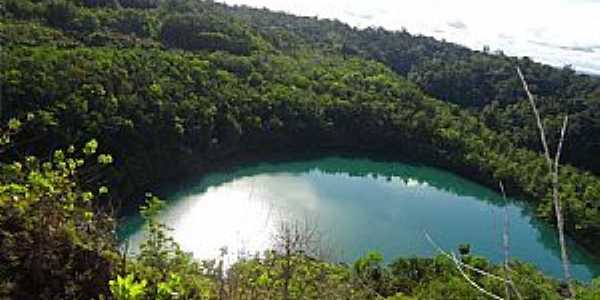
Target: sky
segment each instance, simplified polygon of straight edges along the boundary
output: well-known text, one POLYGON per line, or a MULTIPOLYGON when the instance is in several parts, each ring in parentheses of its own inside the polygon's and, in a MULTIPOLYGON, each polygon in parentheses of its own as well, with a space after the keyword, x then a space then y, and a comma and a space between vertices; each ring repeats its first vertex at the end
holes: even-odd
POLYGON ((360 28, 379 26, 392 30, 406 29, 413 34, 421 34, 456 43, 480 50, 486 45, 493 51, 500 50, 509 55, 528 56, 537 61, 560 67, 570 65, 579 72, 600 74, 600 0, 504 0, 500 1, 476 0, 286 0, 217 0, 232 5, 247 5, 252 7, 263 8, 305 16, 317 16, 321 18, 336 19, 360 28))

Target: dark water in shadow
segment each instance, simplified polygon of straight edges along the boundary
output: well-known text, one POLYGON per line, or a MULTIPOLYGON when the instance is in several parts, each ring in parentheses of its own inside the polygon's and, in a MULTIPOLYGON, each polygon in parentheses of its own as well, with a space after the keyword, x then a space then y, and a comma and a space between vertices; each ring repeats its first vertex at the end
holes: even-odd
MULTIPOLYGON (((463 243, 471 244, 472 252, 498 262, 502 260, 502 238, 504 207, 507 206, 510 223, 511 251, 513 258, 532 263, 549 275, 561 277, 560 257, 554 228, 535 219, 525 202, 511 200, 507 203, 495 192, 471 181, 436 168, 393 162, 386 162, 352 158, 328 157, 292 162, 268 162, 243 166, 227 172, 216 172, 200 178, 191 179, 163 189, 168 205, 160 218, 173 229, 172 235, 184 250, 192 252, 197 258, 206 259, 215 258, 223 246, 228 249, 228 260, 232 263, 238 256, 253 254, 272 247, 273 237, 282 223, 292 220, 307 220, 318 229, 323 237, 322 242, 333 250, 335 259, 350 262, 370 250, 378 250, 390 260, 399 256, 430 256, 436 253, 423 234, 426 230, 444 249, 453 250, 463 243)), ((573 241, 568 241, 573 263, 573 271, 577 279, 587 281, 600 274, 600 264, 573 241)), ((122 238, 128 238, 134 252, 144 235, 139 216, 130 216, 120 229, 122 238)))

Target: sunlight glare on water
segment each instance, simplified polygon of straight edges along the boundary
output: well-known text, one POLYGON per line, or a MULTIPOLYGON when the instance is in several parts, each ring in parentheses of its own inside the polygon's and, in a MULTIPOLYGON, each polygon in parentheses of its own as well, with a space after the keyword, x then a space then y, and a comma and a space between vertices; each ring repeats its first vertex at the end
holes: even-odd
MULTIPOLYGON (((330 258, 336 261, 351 262, 372 250, 380 251, 389 261, 398 256, 430 256, 436 254, 434 247, 425 239, 424 231, 428 232, 443 249, 454 250, 461 244, 469 242, 474 254, 484 256, 496 262, 503 260, 502 239, 504 208, 506 206, 510 222, 511 254, 514 258, 533 263, 549 275, 560 276, 560 254, 554 228, 534 218, 525 203, 511 200, 508 204, 496 193, 480 185, 439 169, 393 162, 379 162, 366 159, 351 159, 331 157, 314 160, 259 164, 241 167, 225 172, 218 172, 171 187, 166 193, 167 206, 158 219, 173 229, 172 236, 184 250, 203 260, 218 258, 224 246, 227 250, 224 263, 229 266, 240 257, 248 257, 276 247, 274 236, 279 233, 282 224, 307 221, 318 230, 324 246, 331 249, 330 258)), ((569 250, 572 257, 574 274, 581 280, 589 280, 600 273, 599 263, 583 249, 571 241, 569 250)), ((128 237, 133 251, 138 248, 145 235, 138 217, 131 216, 121 229, 123 237, 128 237)))

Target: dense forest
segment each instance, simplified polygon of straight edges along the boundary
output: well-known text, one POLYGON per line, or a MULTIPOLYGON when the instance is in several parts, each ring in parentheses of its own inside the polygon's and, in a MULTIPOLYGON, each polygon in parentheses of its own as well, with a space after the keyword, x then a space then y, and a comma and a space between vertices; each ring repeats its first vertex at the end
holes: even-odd
POLYGON ((476 51, 457 45, 436 40, 430 37, 412 35, 405 31, 388 31, 381 28, 356 29, 340 22, 306 17, 302 18, 284 14, 244 7, 221 6, 221 9, 247 22, 281 51, 292 53, 302 48, 319 48, 329 53, 348 56, 356 56, 381 62, 397 73, 417 84, 427 94, 438 99, 457 104, 468 109, 490 128, 499 132, 514 132, 510 139, 517 145, 533 149, 539 148, 537 130, 527 103, 522 101, 525 95, 518 79, 514 76, 516 64, 522 68, 534 93, 540 98, 541 109, 547 117, 548 126, 560 127, 561 113, 569 113, 573 119, 568 133, 569 139, 565 153, 566 159, 576 166, 596 173, 600 172, 600 161, 596 155, 600 150, 599 124, 600 106, 600 78, 578 74, 568 66, 560 69, 537 63, 526 57, 520 58, 506 56, 500 51, 491 52, 488 48, 476 51))
MULTIPOLYGON (((274 252, 264 257, 245 260, 226 270, 216 262, 197 262, 179 249, 163 226, 152 220, 161 202, 150 196, 141 213, 147 218, 150 235, 141 253, 132 259, 120 252, 114 232, 120 207, 143 204, 139 199, 154 184, 178 176, 205 171, 231 159, 259 153, 318 151, 332 149, 375 151, 439 166, 494 187, 502 180, 510 194, 530 200, 540 217, 552 222, 554 214, 544 158, 539 153, 537 129, 514 67, 521 66, 540 102, 548 129, 558 133, 563 113, 571 116, 564 158, 571 164, 561 169, 560 178, 567 232, 597 255, 600 238, 600 136, 600 80, 564 68, 558 69, 498 53, 479 52, 425 37, 379 29, 358 30, 336 21, 305 18, 242 7, 230 7, 210 2, 178 0, 0 0, 0 119, 3 125, 0 194, 0 297, 23 299, 97 299, 377 299, 487 299, 467 283, 448 257, 413 259, 401 258, 386 266, 374 252, 350 266, 323 262, 301 251, 274 252)), ((565 286, 516 261, 511 270, 524 299, 560 299, 565 286)), ((499 275, 502 268, 463 251, 460 261, 499 275)), ((600 283, 578 286, 580 299, 600 298, 600 283)), ((505 284, 479 275, 478 283, 502 295, 505 284)))

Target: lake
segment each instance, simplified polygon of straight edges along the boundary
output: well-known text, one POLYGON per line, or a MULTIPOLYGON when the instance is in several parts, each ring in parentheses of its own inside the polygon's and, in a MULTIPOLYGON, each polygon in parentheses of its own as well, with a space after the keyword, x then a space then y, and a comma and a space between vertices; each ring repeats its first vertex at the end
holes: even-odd
MULTIPOLYGON (((167 206, 160 216, 160 220, 172 228, 171 234, 184 250, 192 252, 197 259, 209 259, 218 257, 222 248, 227 248, 226 264, 231 264, 239 257, 252 255, 274 247, 274 238, 283 224, 303 224, 318 232, 319 242, 332 260, 350 262, 372 250, 380 251, 390 261, 397 256, 430 256, 439 254, 425 236, 426 231, 443 249, 455 251, 460 244, 470 243, 472 253, 499 262, 503 260, 502 237, 505 211, 509 216, 511 253, 512 258, 532 263, 549 276, 561 277, 560 255, 554 228, 536 219, 526 203, 514 200, 505 201, 499 194, 478 184, 443 170, 419 165, 359 158, 326 157, 287 162, 265 162, 245 165, 226 171, 213 173, 162 188, 160 192, 167 201, 167 206)), ((582 248, 570 240, 569 247, 575 278, 586 282, 600 274, 600 264, 582 248)), ((136 215, 127 217, 120 229, 120 236, 129 241, 130 249, 135 252, 144 236, 141 219, 136 215)))

